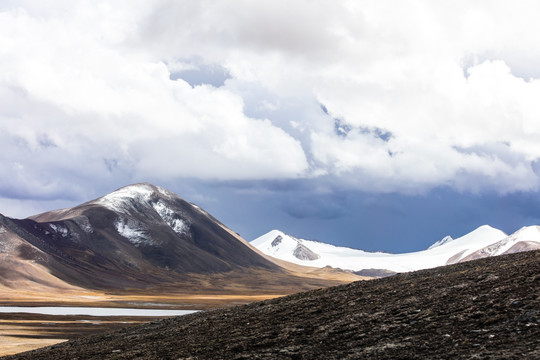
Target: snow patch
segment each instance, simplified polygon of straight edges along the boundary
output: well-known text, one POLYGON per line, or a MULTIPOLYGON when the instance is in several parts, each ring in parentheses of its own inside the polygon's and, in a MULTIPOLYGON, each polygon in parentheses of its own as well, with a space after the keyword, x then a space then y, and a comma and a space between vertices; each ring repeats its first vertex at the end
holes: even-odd
POLYGON ((2 226, 0 226, 0 234, 2 234, 6 232, 5 228, 2 226))
POLYGON ((178 234, 188 234, 189 226, 186 222, 179 217, 176 212, 167 207, 163 202, 159 201, 153 204, 153 207, 162 219, 178 234))
POLYGON ((125 213, 130 209, 130 205, 133 201, 141 203, 149 203, 151 197, 154 193, 154 189, 151 185, 145 184, 139 184, 137 185, 128 186, 115 191, 97 200, 96 203, 118 213, 125 213))
POLYGON ((52 224, 53 223, 49 224, 50 228, 56 233, 65 238, 67 238, 69 235, 69 230, 65 227, 60 225, 52 224))
POLYGON ((133 244, 137 246, 145 244, 153 244, 152 239, 148 236, 147 231, 141 224, 137 222, 130 219, 120 219, 115 222, 116 229, 120 235, 127 239, 133 244))

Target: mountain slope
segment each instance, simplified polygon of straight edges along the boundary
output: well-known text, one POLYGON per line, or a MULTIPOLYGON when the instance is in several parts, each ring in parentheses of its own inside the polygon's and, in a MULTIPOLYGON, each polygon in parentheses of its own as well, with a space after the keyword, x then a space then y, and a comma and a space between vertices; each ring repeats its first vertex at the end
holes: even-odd
POLYGON ((27 259, 45 268, 53 276, 66 283, 88 289, 114 290, 145 289, 149 287, 171 286, 179 290, 195 292, 204 290, 221 291, 242 287, 256 291, 283 293, 285 287, 313 288, 337 283, 320 279, 325 277, 312 272, 303 277, 301 272, 293 274, 254 248, 203 210, 162 188, 145 183, 127 186, 105 196, 72 208, 52 211, 21 220, 0 217, 0 225, 11 229, 9 241, 13 241, 15 234, 26 247, 33 250, 27 259))
POLYGON ((423 269, 485 257, 526 250, 540 249, 540 227, 526 227, 509 236, 497 229, 484 225, 460 238, 454 239, 447 237, 435 243, 426 250, 410 253, 396 254, 367 252, 360 250, 346 248, 309 240, 295 238, 280 231, 273 230, 250 243, 268 255, 298 264, 323 267, 329 266, 356 271, 370 270, 374 273, 380 270, 387 270, 395 272, 405 272, 423 269), (299 248, 304 253, 310 253, 309 257, 303 256, 297 256, 299 248))
POLYGON ((490 244, 463 257, 459 261, 467 261, 485 257, 501 255, 502 254, 510 254, 518 252, 540 249, 540 226, 529 226, 522 228, 511 235, 503 239, 492 244, 490 244))
POLYGON ((40 263, 50 261, 49 255, 24 240, 10 229, 14 227, 7 219, 0 215, 0 288, 14 288, 25 289, 29 288, 38 289, 42 291, 57 291, 61 290, 76 291, 81 289, 65 282, 52 275, 48 269, 40 263))
POLYGON ((489 258, 384 278, 302 293, 239 307, 205 312, 164 320, 103 335, 80 339, 12 357, 8 359, 257 359, 535 359, 540 358, 540 300, 538 296, 540 289, 540 252, 536 251, 489 258))

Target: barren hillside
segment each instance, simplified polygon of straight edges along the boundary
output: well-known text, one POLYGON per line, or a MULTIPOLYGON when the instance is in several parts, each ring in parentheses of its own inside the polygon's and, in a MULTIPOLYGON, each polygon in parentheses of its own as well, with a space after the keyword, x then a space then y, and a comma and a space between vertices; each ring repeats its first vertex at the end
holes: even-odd
POLYGON ((331 288, 317 290, 232 308, 205 312, 160 321, 107 334, 85 338, 9 358, 14 359, 321 359, 355 359, 360 358, 409 359, 414 358, 527 359, 540 358, 540 251, 535 251, 489 258, 370 281, 357 282, 331 288))

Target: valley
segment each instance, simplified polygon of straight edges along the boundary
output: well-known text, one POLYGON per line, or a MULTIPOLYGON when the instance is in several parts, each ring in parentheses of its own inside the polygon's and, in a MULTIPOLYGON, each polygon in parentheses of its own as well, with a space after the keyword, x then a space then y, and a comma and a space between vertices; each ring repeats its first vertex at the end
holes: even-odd
MULTIPOLYGON (((146 183, 127 186, 107 195, 72 208, 51 211, 24 219, 13 219, 0 215, 0 306, 43 306, 170 309, 179 310, 202 310, 227 307, 278 297, 304 290, 331 286, 367 278, 336 269, 300 266, 265 255, 202 209, 163 188, 146 183)), ((0 315, 0 354, 6 355, 82 336, 111 330, 145 321, 139 317, 127 319, 119 316, 82 317, 11 313, 0 315)))
POLYGON ((208 311, 131 327, 111 333, 90 336, 5 359, 162 359, 166 358, 183 359, 318 359, 394 358, 399 359, 454 358, 531 359, 540 357, 540 298, 540 250, 481 259, 432 269, 400 274, 390 277, 315 290, 230 308, 208 311))
POLYGON ((314 1, 176 0, 130 1, 0 0, 0 360, 39 360, 374 359, 540 359, 540 40, 540 1, 314 1))
MULTIPOLYGON (((109 294, 94 292, 64 294, 40 293, 6 291, 0 293, 0 306, 8 307, 21 306, 32 308, 45 306, 56 307, 84 306, 98 309, 103 307, 108 309, 121 308, 139 308, 163 310, 204 310, 227 307, 283 296, 285 294, 268 294, 264 295, 244 294, 187 294, 157 291, 150 291, 139 294, 127 292, 123 294, 109 294)), ((53 315, 31 314, 13 312, 11 313, 0 313, 0 356, 18 353, 78 338, 84 336, 106 332, 163 318, 163 316, 123 316, 53 315)))
MULTIPOLYGON (((262 358, 286 357, 300 350, 305 341, 324 342, 323 337, 344 341, 339 334, 355 324, 347 323, 325 332, 326 327, 343 317, 347 319, 355 318, 358 311, 369 319, 372 314, 359 307, 358 298, 366 307, 368 302, 403 302, 401 296, 415 303, 434 289, 445 294, 463 286, 476 287, 475 278, 456 280, 461 274, 487 271, 498 272, 509 267, 508 260, 470 261, 479 258, 537 249, 540 237, 539 227, 525 228, 509 236, 486 225, 458 239, 445 238, 422 252, 406 254, 370 253, 292 237, 282 232, 273 231, 249 243, 205 211, 165 189, 146 183, 123 187, 107 195, 72 208, 51 211, 22 219, 13 219, 0 215, 0 307, 66 307, 57 315, 17 313, 0 313, 0 355, 13 354, 71 340, 70 344, 89 341, 85 336, 94 335, 99 339, 108 338, 104 333, 117 330, 127 332, 133 326, 135 338, 145 339, 146 330, 136 330, 138 325, 151 321, 154 326, 194 321, 194 328, 187 333, 198 334, 200 324, 210 321, 223 331, 240 336, 229 339, 232 345, 218 351, 210 341, 203 346, 229 359, 232 349, 245 349, 247 355, 251 346, 271 349, 262 353, 262 358), (175 310, 203 310, 202 314, 192 314, 173 319, 163 315, 141 316, 123 315, 103 316, 67 314, 67 307, 120 308, 175 310), (286 346, 284 354, 274 352, 272 336, 288 342, 305 331, 313 333, 305 340, 286 346), (343 296, 344 283, 361 292, 343 296), (229 316, 241 318, 234 329, 226 320, 229 316), (309 324, 320 316, 325 319, 316 330, 309 324), (442 280, 451 290, 440 289, 432 282, 442 280), (390 278, 361 282, 357 281, 396 274, 390 278), (436 268, 430 272, 409 273, 424 268, 436 268), (285 325, 273 323, 275 316, 285 325), (260 307, 262 314, 249 312, 260 307), (265 339, 261 345, 253 336, 265 339)), ((143 341, 139 353, 128 354, 126 358, 162 358, 171 354, 150 352, 143 341)), ((82 347, 82 358, 108 358, 107 354, 98 349, 82 347)), ((538 252, 517 257, 537 270, 538 252)), ((373 309, 374 315, 392 318, 397 310, 373 309)), ((175 333, 175 328, 162 328, 165 341, 174 341, 175 333)), ((192 338, 185 349, 190 354, 200 340, 192 338)), ((531 271, 524 268, 529 277, 515 273, 528 287, 531 271)), ((42 358, 63 358, 62 353, 55 353, 42 358)), ((530 290, 536 291, 537 279, 533 277, 530 290)), ((377 317, 368 321, 372 324, 386 320, 377 317)), ((200 353, 201 358, 213 358, 207 353, 200 353)), ((407 310, 405 317, 416 314, 407 310)))

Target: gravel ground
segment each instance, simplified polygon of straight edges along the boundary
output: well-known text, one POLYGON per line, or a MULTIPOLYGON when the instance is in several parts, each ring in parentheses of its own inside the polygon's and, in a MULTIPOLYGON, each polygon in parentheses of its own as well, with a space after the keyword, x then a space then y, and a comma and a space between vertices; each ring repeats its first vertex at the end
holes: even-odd
POLYGON ((356 282, 347 285, 311 291, 242 306, 171 318, 106 334, 84 338, 7 358, 16 359, 363 359, 540 359, 540 251, 536 251, 484 259, 433 269, 398 275, 378 280, 356 282))

